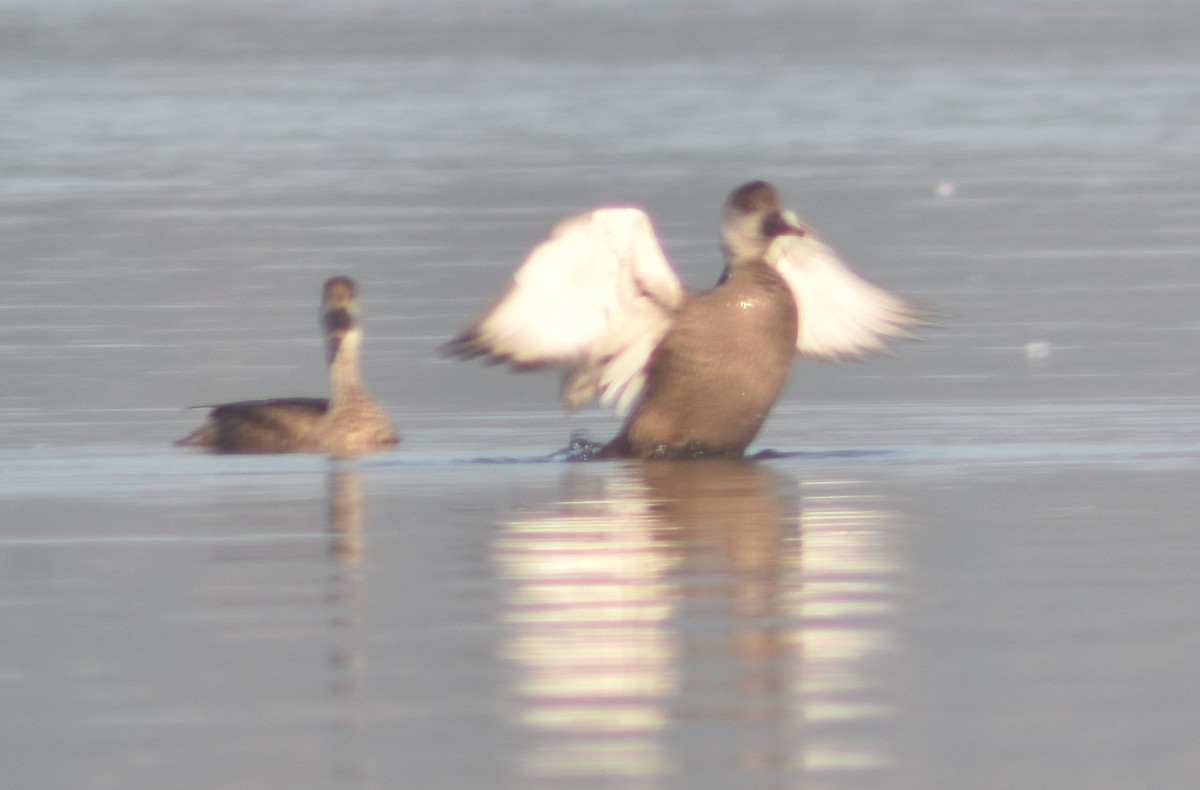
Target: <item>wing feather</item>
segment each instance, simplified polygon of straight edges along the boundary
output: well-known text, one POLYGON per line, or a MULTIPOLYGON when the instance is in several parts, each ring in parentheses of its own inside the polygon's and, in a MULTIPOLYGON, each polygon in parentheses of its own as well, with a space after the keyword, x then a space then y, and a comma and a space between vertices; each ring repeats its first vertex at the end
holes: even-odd
POLYGON ((684 301, 684 288, 666 260, 648 216, 637 208, 602 208, 564 220, 530 254, 516 272, 508 290, 471 327, 444 347, 448 353, 463 356, 483 356, 524 369, 555 365, 565 367, 562 396, 574 409, 595 398, 620 410, 632 403, 642 388, 649 357, 670 324, 670 316, 684 301))
POLYGON ((802 236, 782 236, 774 242, 767 256, 789 285, 797 302, 799 317, 796 349, 803 355, 823 359, 854 357, 883 350, 886 340, 913 337, 908 329, 925 323, 926 312, 899 296, 875 285, 856 274, 812 230, 802 236))

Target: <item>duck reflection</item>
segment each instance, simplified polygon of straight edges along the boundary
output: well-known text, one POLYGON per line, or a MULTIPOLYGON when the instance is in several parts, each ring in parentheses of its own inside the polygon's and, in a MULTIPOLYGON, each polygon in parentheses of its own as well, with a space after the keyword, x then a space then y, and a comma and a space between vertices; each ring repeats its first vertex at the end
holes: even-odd
POLYGON ((340 569, 357 578, 364 545, 363 532, 363 503, 362 484, 359 470, 352 467, 336 466, 330 470, 327 485, 327 521, 330 540, 329 554, 334 563, 334 567, 340 569))
POLYGON ((550 787, 566 781, 604 779, 609 785, 654 786, 669 776, 712 786, 712 781, 794 776, 869 782, 887 767, 887 744, 879 725, 889 714, 885 685, 871 678, 868 658, 892 647, 889 613, 894 600, 897 568, 883 534, 889 515, 866 506, 850 484, 798 484, 764 465, 739 461, 661 462, 579 467, 566 472, 563 499, 504 525, 494 547, 494 557, 509 585, 504 611, 510 626, 505 655, 520 669, 516 688, 518 724, 534 734, 523 769, 550 787))
POLYGON ((329 473, 327 484, 327 507, 328 553, 330 560, 329 598, 332 645, 330 656, 331 692, 334 712, 333 729, 335 763, 333 767, 335 786, 344 787, 360 786, 364 779, 365 756, 362 751, 366 721, 362 690, 364 666, 362 589, 363 585, 364 524, 362 481, 358 469, 335 466, 329 473))

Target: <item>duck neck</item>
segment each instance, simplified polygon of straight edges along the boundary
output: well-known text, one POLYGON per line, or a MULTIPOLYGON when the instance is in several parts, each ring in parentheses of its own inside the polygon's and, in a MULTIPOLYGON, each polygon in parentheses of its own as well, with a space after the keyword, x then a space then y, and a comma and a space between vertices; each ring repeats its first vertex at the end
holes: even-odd
POLYGON ((342 339, 337 351, 330 362, 330 412, 342 405, 363 397, 364 393, 359 370, 359 355, 362 338, 361 331, 356 328, 347 332, 342 339))
POLYGON ((723 285, 731 280, 740 281, 752 280, 761 275, 763 271, 772 269, 760 256, 747 256, 740 259, 729 258, 725 267, 718 281, 718 285, 723 285))

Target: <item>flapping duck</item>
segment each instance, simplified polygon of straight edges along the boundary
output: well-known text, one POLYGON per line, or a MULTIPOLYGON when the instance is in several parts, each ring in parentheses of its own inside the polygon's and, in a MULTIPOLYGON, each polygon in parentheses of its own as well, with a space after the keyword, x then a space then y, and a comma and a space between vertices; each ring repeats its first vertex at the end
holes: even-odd
POLYGON ((448 354, 507 362, 520 370, 557 366, 564 368, 562 397, 572 410, 594 399, 629 415, 619 433, 601 451, 605 457, 740 457, 759 431, 784 386, 795 354, 822 359, 854 357, 882 349, 885 340, 910 336, 909 329, 923 322, 923 310, 859 277, 811 229, 781 207, 776 191, 767 182, 753 181, 734 190, 725 204, 721 234, 727 264, 716 287, 699 293, 685 289, 665 257, 648 216, 636 207, 602 208, 562 221, 517 270, 511 286, 477 321, 443 348, 448 354))

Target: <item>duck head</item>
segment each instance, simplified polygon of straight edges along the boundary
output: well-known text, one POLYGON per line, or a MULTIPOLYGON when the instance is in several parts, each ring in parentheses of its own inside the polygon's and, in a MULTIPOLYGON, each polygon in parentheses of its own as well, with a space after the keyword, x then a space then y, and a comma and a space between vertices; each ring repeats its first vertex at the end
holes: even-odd
POLYGON ((763 181, 752 181, 737 188, 730 195, 725 204, 721 233, 723 247, 731 265, 750 261, 763 259, 772 242, 781 235, 803 236, 806 232, 791 213, 782 211, 777 193, 771 185, 763 181))
POLYGON ((346 343, 357 343, 361 334, 359 327, 360 311, 357 300, 355 283, 350 277, 338 276, 326 281, 323 287, 322 310, 322 322, 325 328, 328 345, 329 362, 332 363, 346 343))

